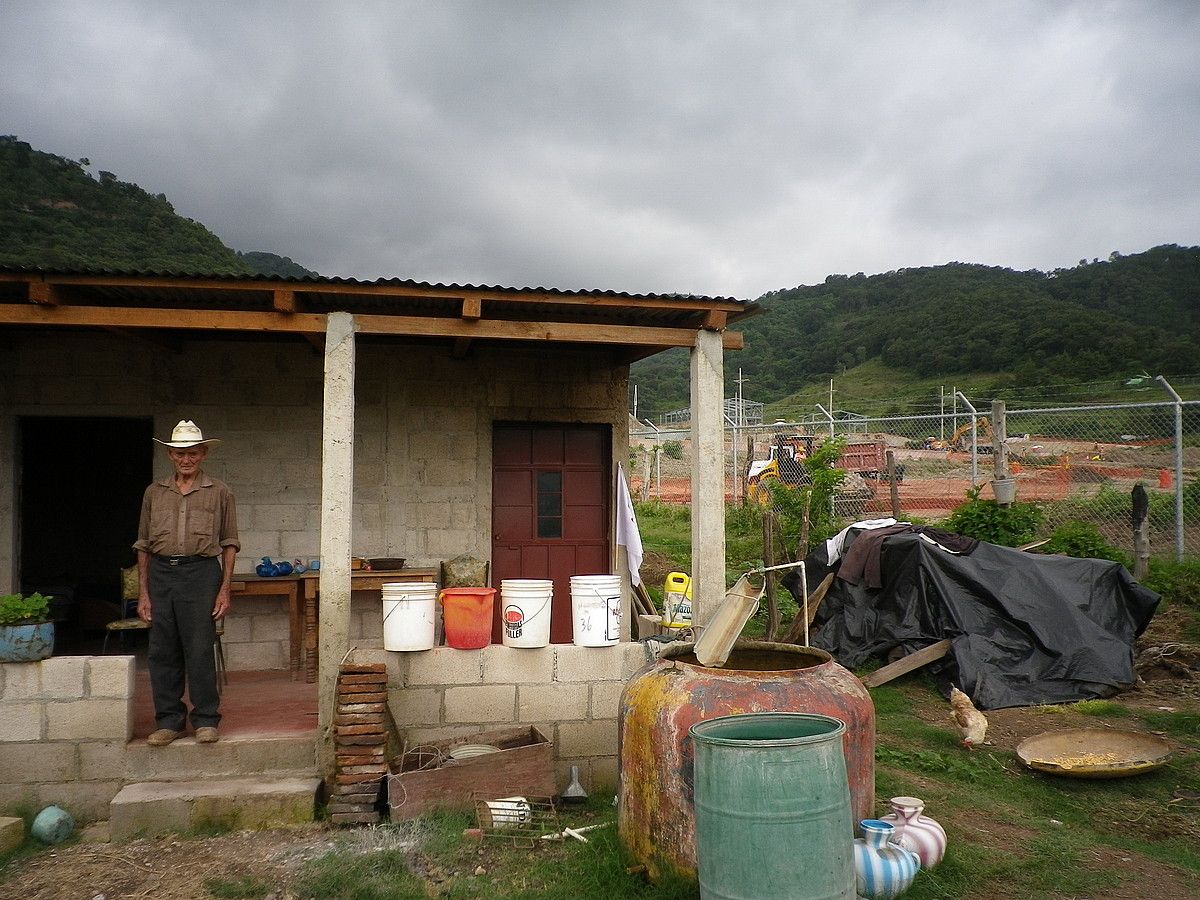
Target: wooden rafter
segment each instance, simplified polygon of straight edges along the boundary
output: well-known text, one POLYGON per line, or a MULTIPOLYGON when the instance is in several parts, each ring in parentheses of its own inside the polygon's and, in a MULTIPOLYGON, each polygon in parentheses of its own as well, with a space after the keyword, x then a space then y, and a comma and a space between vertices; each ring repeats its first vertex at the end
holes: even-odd
POLYGON ((273 291, 272 298, 272 305, 275 310, 282 313, 295 313, 298 309, 296 293, 294 290, 285 288, 277 288, 273 291))
POLYGON ((53 284, 42 281, 29 281, 29 298, 31 302, 43 306, 57 306, 59 302, 58 293, 56 288, 53 284))

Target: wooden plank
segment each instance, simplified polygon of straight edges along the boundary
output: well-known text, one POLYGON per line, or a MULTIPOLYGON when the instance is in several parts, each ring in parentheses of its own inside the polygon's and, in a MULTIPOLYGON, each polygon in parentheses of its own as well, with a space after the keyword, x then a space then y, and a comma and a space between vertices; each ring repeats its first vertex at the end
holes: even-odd
POLYGON ((952 642, 948 639, 944 639, 912 653, 871 673, 862 679, 863 684, 869 688, 877 687, 947 655, 952 642))
MULTIPOLYGON (((692 347, 695 342, 695 329, 570 323, 491 320, 474 321, 433 317, 364 315, 355 317, 356 329, 360 334, 559 342, 572 343, 692 347)), ((326 315, 311 313, 247 312, 222 310, 154 309, 114 307, 43 307, 0 304, 0 324, 216 330, 277 333, 324 334, 326 315)), ((725 331, 721 335, 723 349, 738 350, 745 345, 740 332, 725 331)))
POLYGON ((477 320, 481 318, 482 308, 482 300, 478 297, 469 297, 462 300, 462 319, 477 320))
POLYGON ((710 309, 705 316, 705 321, 703 327, 707 330, 720 331, 726 328, 728 316, 728 314, 725 310, 717 309, 710 309))
MULTIPOLYGON (((834 573, 830 573, 822 579, 818 586, 808 598, 808 615, 807 624, 811 625, 822 602, 829 590, 835 577, 834 573)), ((800 610, 788 632, 780 642, 797 644, 804 634, 805 623, 803 619, 803 611, 800 610)))
POLYGON ((1015 549, 1023 552, 1033 550, 1046 544, 1051 540, 1049 538, 1037 540, 1020 546, 1015 549))

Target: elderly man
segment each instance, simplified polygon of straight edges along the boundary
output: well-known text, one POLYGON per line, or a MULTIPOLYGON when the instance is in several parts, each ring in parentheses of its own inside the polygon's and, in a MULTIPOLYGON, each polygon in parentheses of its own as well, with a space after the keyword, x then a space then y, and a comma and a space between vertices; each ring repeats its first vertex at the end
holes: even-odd
POLYGON ((201 465, 215 439, 204 439, 201 430, 189 419, 177 423, 169 441, 153 440, 164 446, 174 469, 173 474, 150 485, 145 491, 136 543, 140 589, 138 616, 151 624, 148 656, 157 728, 146 741, 151 746, 164 747, 182 735, 189 715, 183 701, 185 683, 192 706, 190 717, 197 743, 216 743, 220 718, 214 647, 216 623, 230 608, 230 580, 239 546, 234 498, 227 485, 203 473, 201 465))

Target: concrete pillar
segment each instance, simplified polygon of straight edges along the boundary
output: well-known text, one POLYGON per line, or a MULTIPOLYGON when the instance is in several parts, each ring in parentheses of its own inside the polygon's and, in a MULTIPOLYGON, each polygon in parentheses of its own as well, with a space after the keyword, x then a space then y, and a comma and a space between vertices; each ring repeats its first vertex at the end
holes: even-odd
POLYGON ((325 352, 322 454, 318 668, 319 730, 319 758, 325 773, 333 774, 333 725, 338 667, 348 651, 351 613, 351 576, 350 567, 353 499, 355 396, 355 323, 352 315, 340 312, 328 314, 325 352))
POLYGON ((693 601, 693 623, 707 625, 723 598, 725 589, 724 483, 723 443, 723 387, 722 336, 719 332, 700 330, 691 353, 691 399, 692 484, 691 529, 693 601))

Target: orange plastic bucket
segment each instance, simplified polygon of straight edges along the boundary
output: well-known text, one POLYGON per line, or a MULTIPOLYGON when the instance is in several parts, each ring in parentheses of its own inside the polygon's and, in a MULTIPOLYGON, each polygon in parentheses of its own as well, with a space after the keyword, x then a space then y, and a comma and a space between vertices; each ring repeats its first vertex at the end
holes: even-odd
POLYGON ((444 588, 440 596, 444 609, 444 625, 447 644, 452 648, 468 650, 481 648, 489 645, 491 641, 494 597, 497 591, 493 588, 479 587, 444 588))

